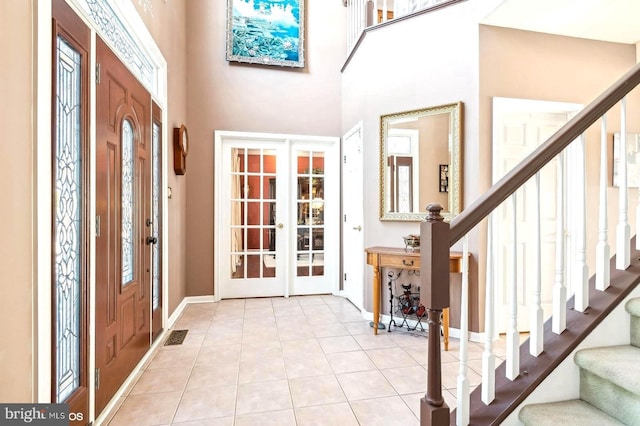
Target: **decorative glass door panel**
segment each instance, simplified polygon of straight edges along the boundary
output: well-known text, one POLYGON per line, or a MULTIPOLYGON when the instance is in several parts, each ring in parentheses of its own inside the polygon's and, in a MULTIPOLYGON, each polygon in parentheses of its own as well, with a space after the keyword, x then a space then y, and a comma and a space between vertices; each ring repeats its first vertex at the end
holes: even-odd
POLYGON ((81 53, 71 45, 62 37, 58 35, 56 55, 58 76, 56 114, 57 131, 55 135, 53 172, 55 189, 53 230, 54 242, 54 253, 53 272, 54 279, 55 345, 55 402, 60 403, 65 401, 82 385, 81 381, 83 336, 82 325, 84 265, 86 261, 83 249, 86 229, 84 212, 85 208, 83 180, 83 160, 81 106, 81 53))
POLYGON ((297 151, 296 159, 297 169, 297 219, 296 277, 302 277, 324 275, 324 158, 324 153, 312 151, 297 151))

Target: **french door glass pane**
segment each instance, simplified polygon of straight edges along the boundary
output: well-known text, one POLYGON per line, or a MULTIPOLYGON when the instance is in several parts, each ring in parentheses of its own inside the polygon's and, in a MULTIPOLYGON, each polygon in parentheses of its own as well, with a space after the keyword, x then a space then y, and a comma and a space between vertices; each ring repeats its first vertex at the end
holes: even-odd
POLYGON ((297 197, 297 250, 296 255, 297 269, 297 276, 324 276, 324 187, 324 153, 314 151, 297 151, 297 180, 298 184, 297 197))
POLYGON ((122 192, 121 209, 122 221, 121 225, 122 255, 122 285, 124 286, 130 283, 134 278, 134 233, 133 224, 134 202, 134 195, 133 191, 134 185, 133 179, 134 159, 134 135, 133 131, 134 127, 129 119, 124 119, 122 125, 121 145, 122 157, 122 192))
POLYGON ((82 270, 83 254, 82 250, 83 208, 81 129, 81 54, 63 38, 58 35, 56 65, 58 77, 56 90, 57 94, 56 116, 57 130, 54 157, 55 190, 54 247, 55 310, 56 314, 55 332, 56 336, 56 375, 55 382, 56 402, 64 402, 80 385, 81 303, 82 270))
POLYGON ((231 152, 232 169, 231 174, 231 210, 230 214, 231 236, 231 278, 237 279, 244 278, 275 277, 275 218, 276 204, 275 200, 276 164, 276 157, 273 151, 263 149, 233 148, 231 152))

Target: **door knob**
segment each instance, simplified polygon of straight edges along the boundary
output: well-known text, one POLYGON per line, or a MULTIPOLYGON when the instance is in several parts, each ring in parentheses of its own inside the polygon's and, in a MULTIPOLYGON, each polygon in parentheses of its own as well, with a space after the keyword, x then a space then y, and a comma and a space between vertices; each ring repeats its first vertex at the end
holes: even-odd
POLYGON ((281 229, 285 226, 281 223, 279 223, 277 226, 277 228, 281 229))
POLYGON ((148 236, 146 239, 146 244, 148 245, 152 244, 156 244, 157 243, 157 239, 156 237, 148 236))
POLYGON ((360 225, 356 227, 353 227, 354 230, 361 231, 362 229, 362 228, 360 225))

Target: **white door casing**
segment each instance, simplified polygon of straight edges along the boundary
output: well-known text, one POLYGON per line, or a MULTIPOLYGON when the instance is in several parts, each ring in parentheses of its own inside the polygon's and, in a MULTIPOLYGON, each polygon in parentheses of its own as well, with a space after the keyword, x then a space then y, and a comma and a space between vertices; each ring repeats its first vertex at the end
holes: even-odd
POLYGON ((343 180, 342 185, 343 219, 343 238, 342 242, 343 256, 344 285, 343 290, 345 296, 356 306, 362 310, 364 306, 364 238, 363 221, 364 217, 363 202, 364 183, 363 178, 363 148, 362 124, 361 122, 344 135, 342 145, 343 158, 342 167, 343 180))

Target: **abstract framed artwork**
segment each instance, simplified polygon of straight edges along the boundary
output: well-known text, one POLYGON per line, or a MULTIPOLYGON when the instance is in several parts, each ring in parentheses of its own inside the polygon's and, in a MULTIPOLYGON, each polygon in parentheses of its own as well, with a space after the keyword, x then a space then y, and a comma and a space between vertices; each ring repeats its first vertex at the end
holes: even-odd
POLYGON ((226 59, 231 61, 267 65, 285 66, 303 68, 305 63, 304 52, 304 0, 227 0, 227 36, 226 59))

